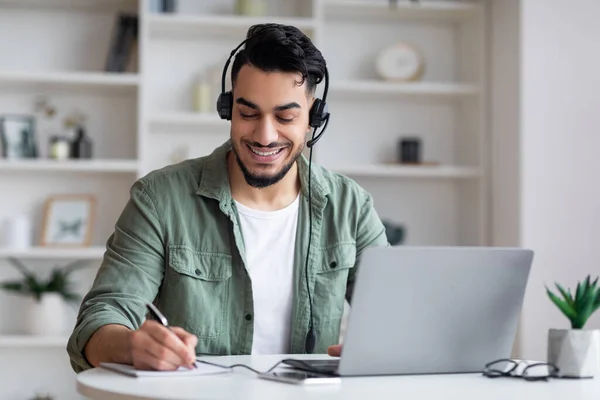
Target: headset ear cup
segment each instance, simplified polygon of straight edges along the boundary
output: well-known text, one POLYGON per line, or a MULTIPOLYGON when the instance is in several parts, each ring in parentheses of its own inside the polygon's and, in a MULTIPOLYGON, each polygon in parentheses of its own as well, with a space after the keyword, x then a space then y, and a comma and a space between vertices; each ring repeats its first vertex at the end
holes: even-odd
POLYGON ((232 114, 232 109, 233 97, 231 91, 226 91, 228 92, 221 93, 218 98, 217 103, 217 110, 219 115, 221 119, 231 120, 232 114))
POLYGON ((309 121, 309 125, 314 128, 318 128, 318 127, 322 126, 328 114, 328 108, 326 103, 322 99, 316 98, 311 108, 310 112, 309 121))

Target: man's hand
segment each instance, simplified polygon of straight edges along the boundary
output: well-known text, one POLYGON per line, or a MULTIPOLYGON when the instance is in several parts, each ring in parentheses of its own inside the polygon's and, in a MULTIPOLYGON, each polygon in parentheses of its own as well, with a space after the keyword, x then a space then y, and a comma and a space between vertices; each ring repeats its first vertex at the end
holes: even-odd
POLYGON ((181 366, 191 368, 196 359, 195 348, 197 342, 197 337, 181 328, 173 327, 169 330, 156 321, 150 320, 146 320, 139 329, 131 333, 131 348, 133 364, 136 369, 155 370, 175 370, 181 366))
POLYGON ((344 345, 340 344, 336 344, 338 345, 329 346, 328 349, 328 354, 329 356, 338 357, 341 355, 342 347, 344 345))

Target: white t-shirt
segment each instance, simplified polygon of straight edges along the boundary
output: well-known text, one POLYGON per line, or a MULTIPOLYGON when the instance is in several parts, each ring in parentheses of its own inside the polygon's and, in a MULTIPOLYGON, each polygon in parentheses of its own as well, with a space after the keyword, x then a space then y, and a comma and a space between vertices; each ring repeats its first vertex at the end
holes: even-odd
POLYGON ((252 349, 252 354, 289 354, 290 344, 291 318, 293 291, 293 268, 299 200, 299 195, 295 201, 285 208, 274 211, 260 211, 249 208, 236 202, 239 214, 242 232, 245 244, 247 267, 252 283, 254 306, 254 331, 252 349))

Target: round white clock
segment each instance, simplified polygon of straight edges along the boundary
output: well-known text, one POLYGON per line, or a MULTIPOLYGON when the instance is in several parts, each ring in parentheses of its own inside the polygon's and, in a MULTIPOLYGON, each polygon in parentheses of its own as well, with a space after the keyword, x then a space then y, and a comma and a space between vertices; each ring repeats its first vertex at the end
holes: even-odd
POLYGON ((379 76, 384 79, 394 81, 412 81, 420 78, 423 71, 424 65, 423 59, 420 53, 412 46, 402 42, 385 49, 380 53, 376 61, 376 69, 379 76))

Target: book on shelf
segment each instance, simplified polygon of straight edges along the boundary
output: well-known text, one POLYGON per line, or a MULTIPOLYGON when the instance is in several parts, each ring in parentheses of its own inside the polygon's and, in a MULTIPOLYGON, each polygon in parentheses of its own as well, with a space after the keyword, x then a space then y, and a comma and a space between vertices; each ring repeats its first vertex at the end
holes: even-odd
POLYGON ((177 5, 176 0, 149 0, 149 8, 150 12, 161 13, 171 13, 176 12, 177 5))
POLYGON ((105 70, 108 72, 125 72, 132 60, 138 38, 138 33, 139 29, 138 25, 139 21, 137 15, 126 13, 121 13, 117 15, 113 29, 112 37, 110 46, 106 61, 105 70))

